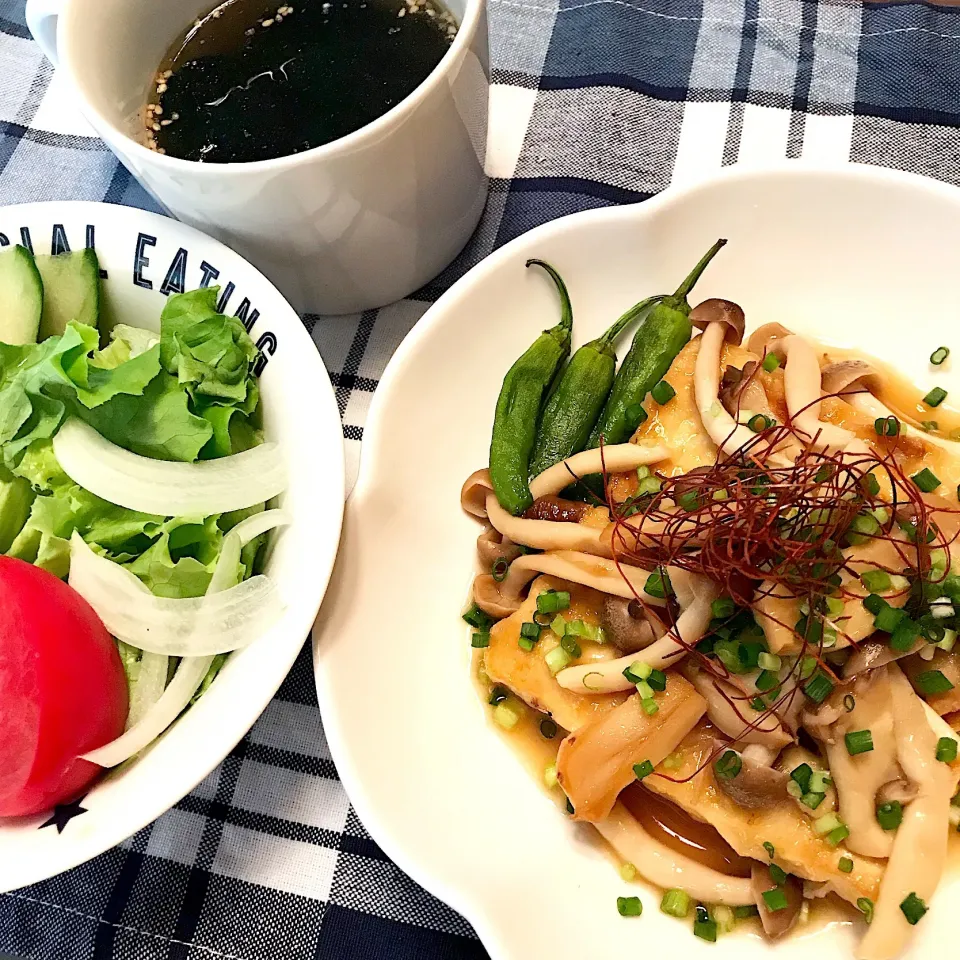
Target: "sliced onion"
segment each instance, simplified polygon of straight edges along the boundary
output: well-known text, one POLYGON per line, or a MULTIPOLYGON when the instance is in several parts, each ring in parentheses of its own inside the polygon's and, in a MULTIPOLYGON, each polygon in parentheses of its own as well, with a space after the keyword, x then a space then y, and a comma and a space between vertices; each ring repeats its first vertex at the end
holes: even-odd
POLYGON ((54 438, 54 452, 62 468, 74 482, 108 502, 134 510, 157 515, 201 517, 250 507, 267 501, 281 493, 286 485, 285 469, 275 443, 265 443, 242 453, 218 459, 191 463, 163 461, 140 456, 111 443, 83 421, 72 417, 66 421, 54 438))
POLYGON ((144 652, 139 663, 137 678, 131 688, 129 710, 125 728, 130 729, 140 721, 161 698, 167 681, 169 657, 165 655, 144 652))
POLYGON ((263 575, 253 577, 238 585, 197 598, 180 599, 156 597, 127 569, 93 552, 78 534, 74 533, 71 542, 71 563, 69 583, 95 610, 109 632, 119 639, 144 651, 180 657, 207 656, 243 648, 258 638, 279 619, 284 607, 273 581, 263 575))
POLYGON ((274 528, 287 525, 292 521, 288 512, 278 509, 263 511, 246 518, 238 523, 231 529, 230 533, 239 536, 241 546, 246 546, 250 541, 274 528))
POLYGON ((82 758, 103 767, 114 767, 140 752, 162 734, 187 706, 206 675, 213 660, 212 656, 183 658, 173 679, 151 710, 136 724, 115 740, 82 756, 82 758))

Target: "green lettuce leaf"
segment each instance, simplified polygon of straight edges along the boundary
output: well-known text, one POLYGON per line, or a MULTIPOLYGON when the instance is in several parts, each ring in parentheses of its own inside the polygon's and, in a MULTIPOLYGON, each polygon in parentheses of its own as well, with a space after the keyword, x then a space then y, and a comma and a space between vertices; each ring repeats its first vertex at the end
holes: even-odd
POLYGON ((218 524, 218 516, 211 516, 200 522, 175 518, 163 524, 158 540, 126 567, 139 577, 157 596, 182 598, 202 596, 207 590, 222 547, 223 535, 218 524))
POLYGON ((164 369, 186 387, 194 398, 210 397, 241 404, 247 399, 252 362, 257 358, 257 349, 240 320, 216 312, 218 288, 207 288, 169 297, 161 316, 161 359, 164 369))
MULTIPOLYGON (((190 411, 187 394, 181 389, 176 378, 161 370, 144 390, 142 396, 117 395, 93 409, 77 408, 79 415, 111 442, 141 455, 163 460, 194 461, 213 434, 213 428, 209 422, 190 411)), ((127 362, 135 363, 139 357, 127 362)))

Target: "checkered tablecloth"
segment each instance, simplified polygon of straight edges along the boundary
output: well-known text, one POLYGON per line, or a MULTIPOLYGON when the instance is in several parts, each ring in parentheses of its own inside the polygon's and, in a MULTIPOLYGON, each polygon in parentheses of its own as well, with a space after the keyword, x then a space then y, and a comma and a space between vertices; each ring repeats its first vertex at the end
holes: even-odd
MULTIPOLYGON (((303 317, 330 371, 342 415, 350 483, 355 476, 368 405, 382 371, 400 341, 440 292, 497 246, 550 219, 587 208, 641 201, 672 183, 730 164, 799 157, 889 165, 960 183, 960 9, 913 4, 862 4, 838 0, 489 0, 493 74, 488 169, 492 179, 487 211, 475 237, 455 264, 416 297, 356 317, 303 317)), ((249 735, 216 772, 165 816, 124 844, 64 876, 0 897, 0 952, 48 960, 171 958, 179 960, 429 960, 485 957, 468 924, 405 877, 379 850, 353 812, 327 752, 306 647, 291 675, 249 735)), ((53 199, 85 199, 152 207, 150 200, 85 125, 23 25, 23 0, 0 0, 0 204, 53 199)))

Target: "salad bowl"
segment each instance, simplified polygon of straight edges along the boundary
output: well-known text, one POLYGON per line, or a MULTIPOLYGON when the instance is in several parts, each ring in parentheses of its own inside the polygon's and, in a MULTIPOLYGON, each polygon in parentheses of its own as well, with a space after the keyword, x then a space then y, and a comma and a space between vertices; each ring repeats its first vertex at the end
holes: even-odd
MULTIPOLYGON (((315 671, 327 736, 339 773, 361 819, 385 852, 422 885, 466 916, 495 960, 548 957, 552 960, 670 952, 746 960, 853 957, 864 923, 830 918, 772 945, 754 933, 733 931, 712 944, 692 936, 691 925, 660 913, 660 893, 621 877, 617 861, 586 827, 565 816, 524 763, 491 721, 492 710, 474 687, 470 630, 461 620, 476 570, 477 523, 460 508, 463 480, 488 462, 495 406, 507 368, 559 317, 556 292, 543 272, 523 269, 528 258, 541 258, 556 267, 569 288, 574 314, 574 349, 598 336, 631 304, 675 286, 701 252, 720 236, 729 242, 700 280, 693 303, 716 296, 742 305, 750 330, 772 321, 827 344, 861 350, 887 362, 921 388, 957 389, 956 364, 931 365, 931 352, 943 344, 957 349, 960 285, 954 265, 960 255, 960 190, 919 177, 855 165, 827 170, 796 162, 762 170, 733 168, 709 180, 670 190, 643 204, 584 212, 545 225, 513 241, 476 267, 434 305, 400 347, 380 382, 367 420, 359 478, 346 510, 344 540, 331 594, 314 631, 315 671), (643 913, 619 916, 617 899, 637 896, 643 913), (364 675, 365 697, 351 695, 349 678, 364 675)), ((947 870, 906 958, 948 956, 960 881, 954 865, 947 870)))
POLYGON ((275 442, 288 482, 275 503, 286 515, 286 524, 268 534, 264 571, 279 592, 282 610, 277 619, 247 647, 231 655, 204 694, 149 748, 110 772, 71 808, 0 820, 0 893, 37 882, 76 866, 121 842, 168 810, 216 767, 253 724, 280 685, 303 646, 326 589, 338 547, 344 490, 341 424, 326 368, 296 313, 264 276, 226 246, 168 218, 130 208, 85 202, 49 202, 0 208, 0 248, 19 244, 39 256, 94 249, 100 266, 100 327, 118 324, 159 330, 160 314, 169 296, 202 287, 219 287, 219 312, 240 318, 258 350, 251 372, 259 377, 264 440, 275 442))

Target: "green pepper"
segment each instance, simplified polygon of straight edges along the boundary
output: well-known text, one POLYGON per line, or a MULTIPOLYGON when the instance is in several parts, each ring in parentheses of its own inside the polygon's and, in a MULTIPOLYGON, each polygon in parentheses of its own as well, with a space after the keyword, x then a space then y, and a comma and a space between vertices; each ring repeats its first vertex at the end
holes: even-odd
MULTIPOLYGON (((648 311, 660 298, 652 297, 630 308, 600 337, 579 348, 573 356, 550 395, 541 416, 530 466, 530 478, 535 477, 548 468, 585 448, 592 428, 600 415, 614 382, 617 358, 614 348, 615 341, 627 326, 648 311)), ((569 303, 568 296, 561 280, 556 277, 561 298, 569 303)))
POLYGON ((489 468, 492 485, 501 506, 514 516, 522 513, 533 503, 528 481, 530 459, 533 451, 540 411, 544 400, 563 362, 569 354, 572 328, 572 309, 561 280, 555 269, 540 260, 528 260, 527 265, 535 264, 545 269, 561 292, 561 320, 557 325, 544 332, 513 365, 505 376, 496 407, 491 443, 489 468))
POLYGON ((689 318, 690 308, 687 297, 709 263, 727 241, 720 239, 712 246, 672 296, 664 297, 649 309, 649 314, 636 333, 631 346, 615 378, 613 387, 598 421, 592 430, 587 444, 588 448, 599 447, 602 435, 605 445, 625 443, 647 416, 641 405, 647 394, 666 374, 675 358, 690 339, 692 328, 689 318))

